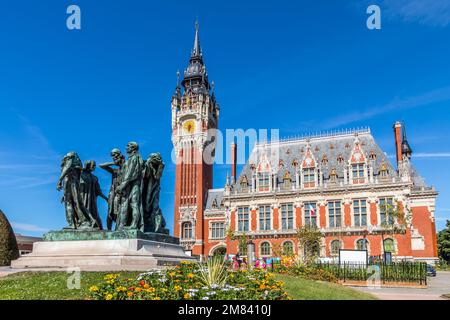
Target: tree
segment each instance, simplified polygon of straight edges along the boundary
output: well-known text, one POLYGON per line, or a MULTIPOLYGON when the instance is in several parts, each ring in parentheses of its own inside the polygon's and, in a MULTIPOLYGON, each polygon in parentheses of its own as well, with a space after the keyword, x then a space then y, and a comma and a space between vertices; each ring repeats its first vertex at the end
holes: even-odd
POLYGON ((392 237, 396 234, 404 234, 408 225, 410 222, 411 215, 409 214, 408 210, 400 206, 398 201, 396 205, 387 203, 383 205, 380 205, 380 209, 384 211, 386 216, 385 221, 381 222, 382 231, 381 229, 382 245, 382 254, 386 253, 385 239, 385 235, 391 235, 392 237), (407 211, 407 214, 404 212, 407 211))
POLYGON ((303 258, 304 262, 308 264, 314 262, 316 258, 320 255, 320 251, 321 241, 324 236, 320 231, 320 230, 315 227, 306 225, 302 227, 297 231, 297 236, 299 243, 300 248, 303 250, 303 258))
POLYGON ((442 230, 438 233, 438 250, 439 256, 440 258, 448 263, 450 263, 450 220, 446 220, 446 228, 442 230))
POLYGON ((11 263, 11 261, 19 258, 19 252, 16 239, 11 226, 9 222, 4 213, 0 209, 0 266, 9 266, 11 263))

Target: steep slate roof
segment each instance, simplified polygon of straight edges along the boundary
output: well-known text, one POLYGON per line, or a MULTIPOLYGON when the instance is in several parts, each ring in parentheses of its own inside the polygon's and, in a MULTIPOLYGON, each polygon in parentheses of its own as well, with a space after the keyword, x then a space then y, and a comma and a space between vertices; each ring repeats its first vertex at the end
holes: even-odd
POLYGON ((220 207, 223 197, 224 193, 224 189, 212 189, 208 190, 206 206, 206 210, 209 210, 220 209, 220 207), (217 206, 215 209, 213 206, 214 201, 215 202, 217 206))
MULTIPOLYGON (((344 133, 305 138, 279 142, 279 160, 284 164, 281 166, 277 163, 271 163, 272 169, 278 170, 278 183, 283 182, 283 178, 287 170, 293 182, 295 179, 295 168, 293 164, 294 159, 300 166, 305 155, 308 141, 311 147, 311 151, 314 158, 324 177, 324 181, 329 178, 332 168, 335 168, 338 176, 338 181, 343 181, 344 171, 344 167, 347 166, 353 150, 355 139, 357 134, 362 149, 366 158, 372 153, 376 156, 374 160, 367 160, 374 166, 374 176, 378 175, 383 161, 386 164, 390 178, 398 175, 388 158, 382 151, 374 139, 369 129, 364 129, 344 133), (324 155, 327 157, 328 162, 323 165, 321 161, 324 155), (344 161, 340 164, 338 160, 339 155, 343 157, 344 161)), ((259 144, 254 148, 250 157, 250 161, 245 165, 239 177, 236 181, 235 189, 240 190, 241 187, 239 182, 243 175, 246 175, 250 185, 251 181, 251 164, 258 165, 258 154, 265 152, 268 154, 273 144, 259 144)))
MULTIPOLYGON (((246 174, 250 189, 252 174, 251 165, 258 166, 262 154, 266 154, 271 166, 272 170, 277 170, 278 183, 281 184, 287 171, 294 183, 296 177, 294 164, 294 159, 300 167, 306 153, 306 149, 309 141, 310 149, 318 167, 323 175, 324 183, 329 179, 331 169, 335 167, 339 182, 344 180, 344 167, 348 168, 349 160, 352 154, 356 137, 358 138, 362 150, 368 162, 374 169, 373 173, 375 178, 379 174, 381 165, 384 161, 388 170, 389 178, 398 177, 397 171, 376 142, 369 129, 362 129, 333 134, 307 137, 279 142, 279 158, 275 157, 271 158, 269 153, 274 152, 276 144, 266 143, 261 143, 255 146, 246 164, 240 174, 233 187, 236 191, 241 191, 240 180, 246 174), (326 155, 328 162, 324 165, 321 160, 326 155), (341 163, 337 162, 340 155, 345 160, 341 163), (375 159, 370 159, 370 154, 375 155, 375 159), (283 163, 282 167, 279 163, 283 163)), ((212 189, 208 190, 206 209, 213 209, 214 200, 217 204, 217 209, 219 209, 224 193, 224 189, 212 189)), ((424 181, 411 164, 411 174, 413 182, 416 187, 426 187, 424 181)))

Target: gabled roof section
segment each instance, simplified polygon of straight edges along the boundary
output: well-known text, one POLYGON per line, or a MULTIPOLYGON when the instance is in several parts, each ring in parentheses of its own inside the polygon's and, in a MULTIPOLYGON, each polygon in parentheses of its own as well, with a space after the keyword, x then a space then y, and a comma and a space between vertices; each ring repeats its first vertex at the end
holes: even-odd
POLYGON ((223 200, 224 194, 224 189, 210 189, 208 191, 206 205, 206 210, 215 210, 224 209, 221 205, 223 200))

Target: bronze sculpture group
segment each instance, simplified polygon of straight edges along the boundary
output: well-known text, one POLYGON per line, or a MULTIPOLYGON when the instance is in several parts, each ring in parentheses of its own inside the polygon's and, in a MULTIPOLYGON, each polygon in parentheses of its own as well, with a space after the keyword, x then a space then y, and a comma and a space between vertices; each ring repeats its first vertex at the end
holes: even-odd
POLYGON ((109 172, 112 177, 111 185, 108 198, 102 192, 97 178, 93 173, 96 167, 95 161, 86 161, 83 167, 77 152, 69 152, 63 159, 61 165, 61 174, 57 186, 58 191, 64 189, 64 195, 61 201, 65 204, 66 217, 68 225, 67 229, 92 230, 102 230, 103 226, 98 212, 97 197, 101 197, 108 201, 107 228, 110 232, 115 222, 115 230, 139 230, 143 232, 168 233, 159 203, 160 189, 160 180, 165 166, 159 153, 152 153, 145 162, 139 152, 139 145, 135 142, 128 142, 126 150, 128 156, 127 160, 119 149, 112 149, 111 154, 112 161, 98 166, 109 172))

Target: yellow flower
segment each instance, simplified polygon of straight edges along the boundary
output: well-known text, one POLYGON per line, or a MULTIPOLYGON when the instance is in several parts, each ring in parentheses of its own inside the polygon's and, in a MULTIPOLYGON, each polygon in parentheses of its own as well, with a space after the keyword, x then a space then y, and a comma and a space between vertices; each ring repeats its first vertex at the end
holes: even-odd
POLYGON ((170 272, 169 275, 170 277, 174 277, 176 273, 174 272, 170 272))
POLYGON ((191 279, 194 278, 194 274, 190 273, 186 276, 191 279))
POLYGON ((91 292, 95 292, 99 291, 99 288, 96 286, 94 285, 90 287, 89 290, 91 292))
POLYGON ((106 300, 112 300, 113 296, 112 294, 107 294, 105 297, 106 300))
POLYGON ((127 295, 129 297, 133 296, 133 292, 128 292, 127 295))
POLYGON ((156 296, 152 299, 155 300, 161 300, 161 298, 157 296, 156 296))
POLYGON ((135 290, 135 292, 139 293, 141 290, 141 288, 140 287, 136 287, 135 290))
POLYGON ((123 292, 127 290, 126 287, 122 286, 120 286, 116 288, 116 291, 119 292, 123 292))
POLYGON ((144 289, 148 289, 151 287, 147 284, 145 284, 144 287, 144 289))
POLYGON ((184 295, 184 299, 189 299, 190 298, 190 294, 189 293, 185 293, 184 295))
POLYGON ((174 285, 174 290, 177 291, 183 290, 182 289, 182 287, 177 285, 175 287, 174 285))

